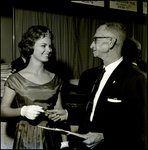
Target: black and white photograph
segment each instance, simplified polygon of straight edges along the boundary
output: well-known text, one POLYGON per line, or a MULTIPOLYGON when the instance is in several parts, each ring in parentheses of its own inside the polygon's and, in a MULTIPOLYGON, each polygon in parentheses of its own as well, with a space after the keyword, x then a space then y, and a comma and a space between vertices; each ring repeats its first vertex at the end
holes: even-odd
POLYGON ((1 22, 0 30, 1 36, 0 40, 1 64, 1 149, 37 149, 60 150, 127 150, 144 150, 148 149, 147 140, 147 117, 147 40, 147 0, 135 1, 77 1, 67 0, 63 1, 53 0, 36 1, 32 0, 12 1, 8 0, 0 3, 0 24, 1 22))

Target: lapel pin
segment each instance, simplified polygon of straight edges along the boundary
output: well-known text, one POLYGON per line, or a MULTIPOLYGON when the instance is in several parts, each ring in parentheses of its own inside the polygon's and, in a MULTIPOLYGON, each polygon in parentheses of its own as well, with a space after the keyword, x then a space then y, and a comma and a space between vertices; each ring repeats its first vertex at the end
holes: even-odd
POLYGON ((114 79, 113 84, 116 82, 114 79))

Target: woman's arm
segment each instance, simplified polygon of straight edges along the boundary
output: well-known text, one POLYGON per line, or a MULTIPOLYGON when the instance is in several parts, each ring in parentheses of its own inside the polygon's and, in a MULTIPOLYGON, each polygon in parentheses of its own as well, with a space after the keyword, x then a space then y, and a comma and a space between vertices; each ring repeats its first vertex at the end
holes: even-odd
POLYGON ((11 108, 11 105, 16 94, 16 92, 8 87, 6 86, 5 85, 4 93, 1 104, 1 116, 4 117, 16 117, 20 116, 20 114, 21 108, 11 108))
POLYGON ((33 120, 42 112, 44 112, 42 108, 42 107, 34 105, 24 106, 21 108, 11 108, 11 105, 14 98, 16 94, 16 92, 15 91, 11 89, 6 86, 5 87, 4 95, 3 97, 1 105, 1 116, 4 117, 14 117, 23 116, 28 118, 29 119, 33 120))
POLYGON ((62 104, 61 96, 61 92, 59 92, 57 101, 55 107, 54 105, 54 109, 63 109, 62 104))

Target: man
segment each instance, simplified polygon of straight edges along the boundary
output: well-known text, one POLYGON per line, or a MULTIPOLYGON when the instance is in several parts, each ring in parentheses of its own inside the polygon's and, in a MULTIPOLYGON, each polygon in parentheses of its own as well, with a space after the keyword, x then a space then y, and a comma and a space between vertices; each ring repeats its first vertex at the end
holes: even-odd
POLYGON ((141 54, 142 56, 142 51, 140 41, 139 43, 136 39, 130 38, 126 38, 126 39, 123 46, 122 50, 122 54, 124 59, 127 63, 132 64, 132 67, 138 71, 144 74, 147 79, 147 77, 146 68, 144 64, 146 62, 142 61, 141 54))
MULTIPOLYGON (((70 147, 73 147, 78 150, 84 150, 88 149, 99 150, 105 149, 106 150, 115 149, 119 150, 124 149, 128 149, 130 150, 135 149, 139 150, 146 149, 146 142, 147 112, 146 114, 147 106, 147 102, 146 98, 147 94, 146 79, 144 75, 136 70, 132 68, 132 66, 122 57, 121 53, 124 42, 126 38, 126 33, 125 29, 123 25, 119 23, 110 22, 100 26, 96 31, 94 36, 94 40, 90 46, 93 50, 93 56, 103 59, 103 67, 99 67, 90 69, 83 72, 80 78, 79 85, 79 93, 86 94, 88 102, 84 116, 83 117, 81 113, 78 117, 82 116, 81 119, 82 121, 79 127, 78 133, 83 134, 86 140, 78 140, 79 138, 73 136, 73 140, 69 142, 70 147), (105 68, 105 74, 102 73, 105 68), (101 80, 101 74, 103 75, 101 80)), ((69 111, 67 121, 74 118, 71 117, 74 113, 69 111)), ((64 113, 56 111, 59 115, 63 115, 64 113)))
POLYGON ((146 130, 147 124, 146 107, 147 105, 146 100, 147 92, 146 83, 146 79, 143 74, 133 69, 132 66, 127 64, 124 60, 121 54, 122 47, 126 38, 126 33, 125 29, 123 25, 119 23, 110 22, 100 26, 97 30, 94 36, 94 40, 89 48, 92 48, 94 57, 102 58, 105 69, 105 72, 100 83, 99 87, 95 87, 96 80, 102 69, 98 68, 89 69, 83 73, 80 78, 79 86, 80 92, 87 94, 89 98, 89 102, 87 110, 88 114, 85 120, 79 128, 79 133, 86 134, 87 140, 82 141, 86 150, 87 148, 94 149, 119 149, 142 149, 146 148, 146 130), (88 108, 90 107, 92 102, 92 108, 90 113, 88 108), (94 89, 97 89, 95 93, 94 89))
POLYGON ((15 73, 27 67, 28 63, 28 60, 27 62, 25 56, 23 56, 20 52, 20 56, 18 58, 11 62, 11 67, 12 73, 15 73))

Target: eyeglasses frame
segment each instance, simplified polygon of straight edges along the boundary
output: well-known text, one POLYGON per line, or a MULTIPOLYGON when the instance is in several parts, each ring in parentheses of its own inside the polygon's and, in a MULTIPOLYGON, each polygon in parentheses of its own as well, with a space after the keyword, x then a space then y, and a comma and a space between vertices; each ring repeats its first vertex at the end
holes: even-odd
MULTIPOLYGON (((94 40, 93 40, 95 43, 96 44, 97 39, 100 38, 100 39, 107 38, 114 38, 112 37, 94 37, 94 40)), ((117 38, 116 41, 117 43, 117 38)))

